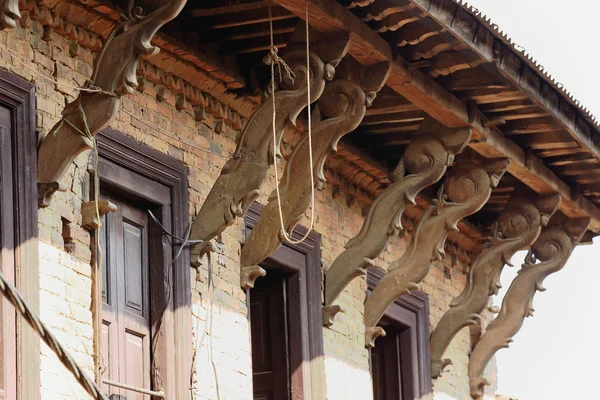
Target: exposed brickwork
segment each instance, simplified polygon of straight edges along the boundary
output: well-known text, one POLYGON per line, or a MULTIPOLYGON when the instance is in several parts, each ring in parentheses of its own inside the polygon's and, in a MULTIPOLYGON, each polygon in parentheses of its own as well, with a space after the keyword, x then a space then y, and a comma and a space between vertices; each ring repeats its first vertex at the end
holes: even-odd
MULTIPOLYGON (((193 331, 189 333, 194 343, 196 367, 193 378, 194 399, 215 399, 217 389, 221 399, 252 399, 252 381, 249 331, 245 293, 239 288, 239 266, 240 248, 243 238, 242 220, 238 219, 218 240, 216 252, 211 255, 214 290, 208 288, 208 259, 191 277, 193 308, 193 331)), ((70 190, 55 195, 50 207, 39 212, 40 288, 41 316, 58 338, 84 367, 93 375, 92 314, 90 310, 91 297, 90 236, 81 226, 80 203, 88 198, 89 189, 88 158, 88 151, 76 159, 64 179, 70 190), (69 221, 69 254, 65 250, 62 219, 69 221)), ((218 120, 208 112, 200 123, 191 106, 182 107, 175 94, 169 89, 146 80, 142 91, 123 98, 121 111, 110 126, 189 165, 189 212, 190 220, 200 207, 227 158, 234 151, 237 132, 226 124, 221 134, 214 132, 218 120)), ((0 51, 0 67, 36 83, 37 130, 45 134, 58 121, 65 102, 74 99, 75 91, 41 78, 28 68, 72 86, 82 85, 91 74, 94 53, 87 47, 74 47, 71 41, 55 32, 45 30, 37 20, 27 19, 27 27, 0 32, 0 47, 18 55, 27 67, 17 62, 5 51, 0 51)), ((331 329, 324 329, 325 366, 328 400, 372 398, 368 352, 364 347, 363 305, 366 288, 366 279, 356 279, 338 299, 344 311, 331 329)), ((317 195, 315 230, 322 235, 322 261, 327 268, 343 249, 345 243, 358 232, 362 223, 361 209, 357 206, 349 207, 344 198, 334 198, 330 185, 317 195)), ((466 266, 448 255, 442 263, 435 263, 422 287, 431 297, 431 325, 435 326, 453 297, 460 293, 465 283, 466 266)), ((466 371, 471 339, 466 328, 452 344, 447 354, 456 363, 435 385, 437 399, 468 399, 466 371)), ((77 399, 86 398, 73 379, 46 348, 42 346, 42 399, 77 399)), ((387 250, 375 263, 383 268, 402 254, 410 237, 393 239, 387 250)), ((264 205, 275 183, 271 174, 258 201, 264 205)), ((298 133, 288 132, 285 140, 291 145, 298 140, 298 133)), ((302 223, 306 226, 310 223, 306 217, 302 223)))

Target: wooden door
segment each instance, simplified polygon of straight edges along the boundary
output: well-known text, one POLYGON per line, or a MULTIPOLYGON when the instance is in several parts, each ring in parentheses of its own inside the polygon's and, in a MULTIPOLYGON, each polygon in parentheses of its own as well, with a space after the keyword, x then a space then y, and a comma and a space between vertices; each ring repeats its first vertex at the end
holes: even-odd
MULTIPOLYGON (((141 388, 149 389, 151 385, 150 363, 151 355, 149 288, 150 281, 148 253, 149 245, 148 216, 145 210, 137 208, 113 195, 103 194, 103 197, 117 205, 118 211, 108 214, 105 218, 101 234, 101 243, 103 255, 102 282, 103 289, 102 330, 102 355, 106 369, 103 372, 103 378, 141 388)), ((111 387, 107 392, 124 395, 128 400, 150 400, 150 396, 111 387)))
POLYGON ((377 338, 376 345, 371 351, 371 372, 373 384, 374 400, 403 400, 403 394, 402 351, 402 334, 398 329, 392 326, 385 326, 386 336, 377 338))
MULTIPOLYGON (((9 109, 0 106, 0 266, 6 279, 15 284, 15 263, 14 198, 13 175, 12 142, 12 130, 11 113, 9 109)), ((16 358, 16 315, 13 307, 2 297, 0 301, 0 399, 16 399, 16 373, 17 369, 16 358)))
POLYGON ((250 308, 252 351, 253 385, 254 400, 285 400, 290 398, 289 384, 290 380, 288 360, 289 356, 288 344, 286 300, 286 280, 278 271, 270 270, 266 277, 260 278, 252 290, 250 297, 250 308))

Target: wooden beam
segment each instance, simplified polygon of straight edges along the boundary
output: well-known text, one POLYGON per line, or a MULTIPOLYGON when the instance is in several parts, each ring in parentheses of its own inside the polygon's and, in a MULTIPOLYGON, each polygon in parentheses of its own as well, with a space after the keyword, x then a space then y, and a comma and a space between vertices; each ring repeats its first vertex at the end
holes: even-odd
POLYGON ((584 152, 586 151, 579 146, 577 147, 568 149, 564 149, 554 150, 546 149, 536 152, 536 156, 541 159, 544 159, 544 163, 546 157, 551 157, 576 154, 579 153, 584 152))
POLYGON ((408 0, 378 0, 369 6, 355 10, 355 14, 364 22, 376 21, 380 21, 389 16, 396 13, 400 13, 417 7, 408 0))
POLYGON ((421 121, 417 121, 416 123, 411 123, 403 124, 399 123, 391 124, 387 124, 375 127, 372 127, 368 129, 365 129, 365 133, 369 135, 377 135, 389 133, 402 132, 414 132, 418 130, 421 124, 421 121))
MULTIPOLYGON (((228 42, 223 48, 224 53, 244 54, 267 50, 271 48, 271 42, 269 37, 262 37, 260 38, 254 38, 236 41, 228 42)), ((288 42, 290 33, 285 33, 283 34, 274 34, 273 39, 274 45, 279 49, 285 48, 288 42)))
MULTIPOLYGON (((258 9, 252 11, 225 15, 209 18, 198 27, 200 31, 205 32, 211 30, 228 28, 255 24, 269 21, 269 13, 262 9, 258 9)), ((275 21, 286 19, 295 18, 295 16, 287 10, 280 7, 276 7, 272 9, 272 20, 275 21)))
POLYGON ((421 122, 425 117, 427 115, 420 110, 416 110, 418 111, 379 115, 365 117, 361 123, 361 126, 365 126, 383 124, 404 123, 408 123, 421 122))
MULTIPOLYGON (((484 157, 491 158, 509 157, 511 161, 508 171, 536 192, 543 194, 559 193, 563 199, 560 208, 562 212, 571 217, 592 216, 591 230, 600 232, 600 209, 582 196, 575 195, 567 184, 562 181, 535 156, 527 156, 524 150, 515 143, 509 140, 496 128, 485 128, 482 123, 488 119, 475 108, 469 110, 466 103, 444 89, 430 78, 418 71, 410 70, 408 62, 401 57, 394 58, 392 50, 387 42, 340 4, 332 0, 276 0, 276 2, 303 19, 308 4, 310 25, 322 32, 350 32, 352 44, 350 54, 361 63, 369 65, 385 61, 392 62, 392 70, 387 85, 437 120, 450 127, 472 126, 475 140, 469 146, 484 157)), ((519 98, 515 93, 515 99, 528 98, 522 94, 519 98)))
MULTIPOLYGON (((397 31, 387 36, 389 41, 399 47, 404 47, 408 45, 416 45, 431 37, 438 35, 440 32, 433 30, 428 26, 423 24, 420 19, 414 19, 414 20, 398 29, 387 29, 397 31)), ((386 30, 379 29, 380 32, 385 32, 386 30)))
POLYGON ((600 175, 596 174, 596 175, 575 177, 575 180, 578 186, 585 185, 583 184, 588 184, 599 183, 600 181, 600 175))
POLYGON ((200 8, 191 10, 191 15, 195 17, 202 17, 220 15, 254 10, 268 7, 272 0, 262 0, 257 2, 236 4, 227 6, 212 8, 200 8))
POLYGON ((413 8, 405 11, 394 13, 384 18, 379 22, 374 25, 374 30, 375 30, 381 33, 391 31, 396 31, 406 25, 416 21, 419 21, 424 13, 419 9, 413 8))
POLYGON ((442 52, 453 50, 458 43, 456 41, 451 35, 446 32, 442 32, 438 35, 430 37, 419 43, 413 46, 405 48, 405 56, 407 60, 412 61, 431 58, 442 52))
POLYGON ((481 88, 501 89, 506 90, 511 89, 511 84, 503 77, 490 73, 489 68, 484 68, 484 66, 477 67, 466 70, 461 70, 440 79, 439 83, 449 91, 466 90, 471 90, 481 88))
POLYGON ((420 109, 407 100, 400 96, 396 96, 392 98, 388 97, 380 97, 378 96, 371 107, 367 109, 366 116, 380 115, 397 113, 415 111, 420 109))
POLYGON ((597 160, 587 153, 582 151, 581 149, 581 153, 564 155, 561 155, 545 158, 544 161, 547 165, 552 166, 562 166, 574 164, 596 164, 597 160))
POLYGON ((488 114, 489 118, 499 119, 507 121, 529 119, 533 119, 545 117, 548 117, 549 115, 546 111, 537 106, 533 106, 531 107, 523 108, 516 110, 512 110, 504 112, 496 113, 492 113, 488 114))
POLYGON ((564 128, 557 124, 551 119, 538 119, 531 121, 513 121, 505 125, 503 129, 506 134, 512 134, 517 135, 538 133, 549 132, 565 132, 564 128))
POLYGON ((459 96, 475 102, 479 105, 502 102, 527 99, 527 96, 520 91, 516 90, 486 89, 487 88, 481 89, 481 88, 464 92, 459 96))
POLYGON ((596 164, 589 164, 581 166, 572 165, 567 167, 559 167, 554 170, 561 176, 573 176, 578 177, 576 176, 594 175, 600 179, 600 165, 596 164))
MULTIPOLYGON (((207 40, 214 42, 225 41, 233 41, 264 37, 268 37, 270 34, 269 22, 265 22, 248 27, 248 26, 235 27, 221 33, 222 34, 207 38, 207 40)), ((289 20, 285 20, 275 21, 273 24, 273 33, 274 35, 293 32, 297 25, 293 20, 289 20)))
MULTIPOLYGON (((547 82, 530 62, 525 60, 508 45, 494 38, 494 34, 480 21, 453 0, 411 0, 411 2, 426 12, 443 27, 466 44, 482 58, 496 65, 498 71, 512 82, 518 85, 531 100, 554 116, 559 122, 580 145, 600 160, 600 140, 594 139, 598 132, 586 119, 581 117, 575 106, 570 101, 566 100, 552 84, 547 82)), ((597 224, 593 220, 592 225, 597 224)))
POLYGON ((525 148, 536 150, 564 149, 579 148, 579 144, 565 132, 540 132, 542 133, 537 133, 519 136, 514 138, 519 144, 525 148))
POLYGON ((463 53, 451 52, 447 53, 442 53, 431 60, 431 67, 427 69, 427 72, 431 77, 436 78, 440 76, 444 76, 449 75, 461 70, 467 70, 479 66, 486 61, 477 58, 473 53, 473 57, 463 53))
POLYGON ((532 106, 532 102, 528 99, 523 99, 521 100, 513 100, 505 101, 483 105, 480 104, 478 107, 481 112, 487 115, 487 113, 502 112, 513 111, 528 108, 532 106))

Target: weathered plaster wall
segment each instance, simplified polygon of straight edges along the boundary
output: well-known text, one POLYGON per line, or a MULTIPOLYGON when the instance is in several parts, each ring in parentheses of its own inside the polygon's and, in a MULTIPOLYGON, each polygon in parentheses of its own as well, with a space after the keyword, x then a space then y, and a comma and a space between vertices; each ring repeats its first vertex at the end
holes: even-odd
MULTIPOLYGON (((57 193, 50 207, 39 212, 40 285, 41 317, 82 366, 93 375, 93 361, 91 297, 90 236, 81 226, 81 202, 89 197, 89 152, 77 158, 63 181, 70 187, 66 193, 57 193), (64 223, 70 223, 73 244, 67 253, 62 233, 64 223)), ((243 241, 242 219, 240 219, 217 239, 217 251, 211 258, 215 290, 208 289, 207 263, 197 272, 192 269, 193 331, 189 333, 194 342, 196 367, 193 378, 194 399, 252 399, 251 361, 245 293, 239 287, 239 267, 240 245, 243 241)), ((221 134, 214 131, 215 118, 209 115, 201 122, 195 121, 193 111, 188 107, 180 111, 175 106, 175 96, 165 89, 160 101, 156 94, 163 89, 147 81, 143 90, 123 99, 122 108, 111 126, 145 144, 182 161, 190 168, 189 184, 190 220, 202 204, 227 157, 234 149, 238 133, 227 126, 221 134)), ((36 83, 37 130, 45 135, 58 120, 65 103, 75 97, 75 91, 40 77, 38 73, 70 86, 81 86, 92 73, 93 53, 50 31, 45 32, 38 22, 26 18, 27 27, 0 32, 0 67, 36 83), (5 50, 15 53, 22 64, 5 50)), ((345 311, 331 329, 324 329, 327 398, 331 400, 346 399, 368 400, 372 397, 368 353, 364 346, 364 327, 362 317, 366 286, 365 279, 356 279, 338 300, 345 311)), ((317 194, 315 230, 322 235, 322 260, 325 267, 329 266, 348 240, 358 232, 362 223, 360 210, 332 197, 331 188, 327 187, 317 194)), ((436 263, 423 285, 431 300, 431 325, 435 326, 452 298, 460 292, 465 282, 465 267, 448 255, 442 263, 436 263)), ((469 399, 466 366, 471 341, 466 328, 453 343, 447 354, 456 361, 449 373, 435 383, 436 399, 469 399)), ((82 399, 86 396, 52 353, 42 344, 41 380, 43 399, 82 399)), ((404 252, 407 238, 394 240, 376 264, 383 268, 404 252)), ((275 183, 271 175, 258 201, 264 204, 275 183)), ((292 143, 298 138, 290 134, 287 140, 292 143)))

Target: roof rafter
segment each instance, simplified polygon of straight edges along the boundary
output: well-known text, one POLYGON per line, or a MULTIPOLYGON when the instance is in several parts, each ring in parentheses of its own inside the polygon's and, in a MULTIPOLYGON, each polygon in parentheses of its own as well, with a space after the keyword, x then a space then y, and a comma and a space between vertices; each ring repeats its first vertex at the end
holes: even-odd
POLYGON ((387 85, 427 113, 449 127, 472 127, 475 140, 469 146, 478 153, 489 158, 509 157, 512 161, 508 171, 535 191, 541 194, 559 193, 563 199, 560 209, 569 217, 580 217, 588 215, 593 218, 589 228, 600 233, 600 210, 584 197, 578 195, 564 182, 557 177, 539 158, 527 153, 515 143, 509 140, 495 127, 487 128, 484 125, 487 120, 474 104, 468 105, 446 90, 424 74, 409 67, 409 63, 401 57, 394 58, 390 45, 367 25, 338 3, 332 0, 276 0, 276 2, 301 18, 305 20, 307 4, 309 11, 309 22, 313 27, 322 32, 349 31, 353 43, 349 53, 360 62, 369 65, 384 61, 392 61, 392 70, 387 85))

